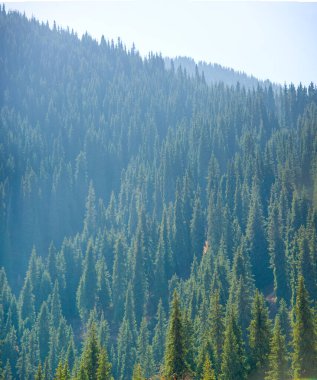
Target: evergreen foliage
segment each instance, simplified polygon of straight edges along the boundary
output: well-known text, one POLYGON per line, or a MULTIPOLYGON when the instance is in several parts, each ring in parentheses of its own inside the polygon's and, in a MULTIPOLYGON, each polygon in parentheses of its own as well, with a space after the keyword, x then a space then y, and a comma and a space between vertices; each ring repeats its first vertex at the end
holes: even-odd
POLYGON ((282 87, 215 66, 193 65, 185 59, 168 62, 154 52, 142 58, 135 48, 127 49, 121 41, 94 40, 86 32, 80 39, 74 32, 39 22, 0 6, 0 130, 0 379, 36 380, 94 380, 109 379, 124 380, 164 377, 235 380, 316 378, 317 346, 315 304, 317 297, 317 171, 317 89, 315 84, 282 87), (273 329, 269 316, 276 319, 273 329))

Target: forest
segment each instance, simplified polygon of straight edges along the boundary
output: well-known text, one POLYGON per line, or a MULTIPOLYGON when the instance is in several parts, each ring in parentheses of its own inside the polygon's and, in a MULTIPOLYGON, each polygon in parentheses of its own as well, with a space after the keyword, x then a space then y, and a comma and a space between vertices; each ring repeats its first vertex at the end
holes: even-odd
POLYGON ((317 378, 317 86, 312 83, 308 86, 288 84, 279 86, 216 66, 217 77, 207 80, 201 66, 188 73, 183 66, 154 53, 142 58, 135 46, 128 50, 121 40, 94 39, 87 33, 80 37, 72 30, 40 22, 0 6, 0 380, 143 380, 147 379, 248 380, 283 380, 317 378))

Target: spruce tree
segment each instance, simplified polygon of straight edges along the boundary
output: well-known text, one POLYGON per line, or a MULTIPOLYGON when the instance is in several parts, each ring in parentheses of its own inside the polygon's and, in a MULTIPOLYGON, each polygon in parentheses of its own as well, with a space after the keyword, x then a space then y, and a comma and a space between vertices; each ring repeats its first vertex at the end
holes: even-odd
POLYGON ((250 361, 250 365, 251 371, 255 372, 259 378, 263 378, 264 371, 266 370, 267 366, 270 342, 270 321, 268 316, 268 312, 263 295, 262 296, 257 289, 254 299, 252 307, 252 317, 249 328, 249 333, 250 361))
POLYGON ((138 362, 134 367, 133 373, 132 380, 145 380, 145 378, 144 378, 141 366, 138 362))
POLYGON ((126 275, 127 271, 126 266, 126 261, 127 249, 124 237, 120 235, 116 240, 114 248, 114 260, 112 276, 112 293, 113 297, 114 321, 120 321, 124 313, 124 309, 125 291, 127 286, 126 275))
POLYGON ((40 362, 38 367, 37 370, 37 371, 35 375, 35 380, 43 380, 43 375, 42 366, 40 362))
POLYGON ((218 373, 220 372, 221 360, 221 356, 223 345, 223 337, 224 325, 223 320, 224 316, 223 307, 220 303, 220 293, 221 292, 217 291, 212 294, 210 300, 209 323, 209 332, 211 344, 213 348, 213 350, 216 372, 218 373))
POLYGON ((93 321, 89 327, 85 341, 84 349, 81 357, 81 361, 80 365, 84 370, 88 376, 89 380, 97 380, 98 358, 99 358, 100 348, 97 336, 96 326, 93 321))
POLYGON ((298 280, 297 292, 294 317, 295 319, 293 326, 293 349, 292 366, 294 373, 294 379, 307 378, 312 378, 317 376, 317 361, 316 332, 313 313, 310 304, 309 296, 305 286, 303 276, 300 276, 298 280))
POLYGON ((50 326, 50 321, 48 308, 46 302, 44 302, 41 307, 40 312, 37 319, 37 332, 39 344, 40 355, 40 359, 43 363, 49 352, 50 326))
POLYGON ((142 366, 145 377, 149 377, 154 374, 153 373, 154 364, 153 361, 153 356, 152 349, 149 344, 149 335, 147 323, 145 316, 144 318, 143 316, 142 320, 139 333, 137 345, 137 360, 140 364, 142 366))
POLYGON ((268 370, 265 379, 268 380, 288 380, 290 377, 289 365, 287 355, 287 349, 286 344, 285 337, 282 332, 281 324, 279 315, 277 315, 275 319, 274 327, 273 331, 273 335, 270 342, 270 351, 268 359, 268 370))
POLYGON ((202 380, 216 380, 215 372, 214 371, 211 365, 211 363, 208 357, 206 357, 206 358, 203 371, 202 380))
POLYGON ((267 238, 264 223, 262 204, 259 191, 259 186, 255 177, 253 182, 250 208, 248 218, 246 233, 248 251, 249 251, 252 267, 256 285, 261 291, 267 286, 272 283, 272 273, 270 268, 267 238))
POLYGON ((246 360, 243 341, 242 342, 241 330, 237 323, 237 319, 233 310, 231 310, 227 317, 226 326, 224 334, 224 343, 223 348, 220 380, 235 380, 239 379, 242 380, 247 378, 247 371, 246 360))
POLYGON ((173 297, 170 315, 167 335, 166 339, 165 358, 165 373, 167 377, 175 376, 176 379, 179 379, 183 376, 188 372, 188 366, 185 360, 186 352, 186 348, 184 344, 183 318, 180 306, 179 297, 175 290, 173 297))
POLYGON ((95 300, 97 287, 97 276, 96 272, 94 256, 93 251, 92 242, 91 239, 88 243, 86 253, 84 264, 83 271, 78 288, 77 293, 77 304, 80 315, 83 320, 87 319, 90 311, 92 310, 95 304, 95 300))
POLYGON ((101 346, 98 358, 98 364, 97 375, 96 380, 113 380, 111 373, 111 363, 109 362, 107 353, 106 348, 102 347, 101 346))
POLYGON ((30 277, 27 275, 21 292, 19 301, 20 307, 20 316, 21 320, 26 328, 31 328, 34 322, 35 314, 34 296, 30 277))
POLYGON ((164 355, 164 351, 166 335, 166 317, 162 302, 161 300, 159 301, 156 317, 156 324, 154 330, 154 336, 152 341, 153 353, 154 361, 157 368, 158 370, 163 361, 164 355))

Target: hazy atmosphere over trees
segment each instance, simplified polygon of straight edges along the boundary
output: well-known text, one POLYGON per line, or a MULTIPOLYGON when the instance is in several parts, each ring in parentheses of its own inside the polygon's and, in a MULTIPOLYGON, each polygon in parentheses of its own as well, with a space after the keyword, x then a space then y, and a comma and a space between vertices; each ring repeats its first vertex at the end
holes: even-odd
POLYGON ((251 380, 285 380, 317 377, 317 151, 317 89, 315 84, 277 86, 217 65, 195 64, 189 59, 181 58, 174 61, 153 53, 142 59, 135 47, 127 50, 122 41, 94 40, 87 33, 80 38, 72 31, 64 30, 6 10, 1 6, 0 16, 0 378, 4 380, 131 380, 156 379, 251 380))

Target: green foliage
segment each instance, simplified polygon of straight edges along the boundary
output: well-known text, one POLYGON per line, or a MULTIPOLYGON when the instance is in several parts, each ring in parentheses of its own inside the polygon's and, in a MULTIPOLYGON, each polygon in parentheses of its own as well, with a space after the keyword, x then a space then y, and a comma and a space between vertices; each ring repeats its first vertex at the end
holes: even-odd
POLYGON ((216 380, 215 373, 211 365, 209 358, 207 357, 205 362, 204 367, 202 378, 202 380, 216 380))
POLYGON ((86 320, 90 311, 94 308, 97 286, 97 278, 93 252, 92 241, 88 242, 85 259, 83 269, 83 273, 80 280, 77 292, 77 305, 82 319, 86 320))
POLYGON ((94 40, 87 33, 79 39, 74 32, 43 24, 0 7, 1 50, 0 126, 0 348, 1 376, 21 380, 64 378, 92 380, 97 377, 124 380, 139 377, 170 375, 227 379, 288 378, 290 357, 295 377, 316 376, 316 318, 309 302, 317 300, 317 222, 316 203, 317 89, 315 85, 278 87, 217 66, 210 67, 183 59, 165 60, 155 53, 142 58, 135 48, 127 49, 121 41, 94 40), (272 330, 267 312, 279 319, 272 330))
POLYGON ((294 379, 307 378, 312 378, 317 376, 317 372, 316 359, 317 355, 316 336, 314 317, 310 304, 309 296, 304 284, 304 279, 301 275, 298 280, 297 292, 295 310, 295 318, 293 332, 293 351, 292 366, 294 373, 294 379))
POLYGON ((183 319, 179 301, 179 296, 175 290, 173 297, 171 308, 171 312, 169 320, 168 330, 166 340, 165 356, 165 360, 164 371, 167 377, 176 376, 176 378, 180 378, 189 371, 188 366, 185 360, 186 350, 184 338, 184 334, 183 319))
POLYGON ((289 364, 287 354, 287 350, 285 336, 282 332, 280 317, 276 316, 274 325, 273 334, 270 343, 269 363, 268 366, 269 368, 266 374, 266 380, 286 380, 290 378, 289 364))
POLYGON ((101 347, 99 354, 98 361, 97 375, 96 379, 99 380, 113 380, 111 373, 111 363, 109 363, 107 352, 105 348, 101 347))
POLYGON ((266 370, 267 366, 269 350, 270 350, 270 334, 271 330, 270 321, 268 316, 268 312, 263 295, 256 291, 252 307, 252 317, 249 328, 249 336, 250 358, 251 358, 250 363, 251 371, 254 371, 259 378, 263 378, 264 371, 266 370))
POLYGON ((220 377, 222 380, 247 379, 247 371, 246 360, 242 338, 241 334, 241 330, 237 323, 237 319, 233 311, 230 311, 227 318, 225 331, 224 336, 223 355, 222 353, 221 373, 220 377))
POLYGON ((134 367, 132 380, 145 380, 145 378, 144 378, 142 373, 142 369, 140 365, 141 364, 136 364, 134 367))

